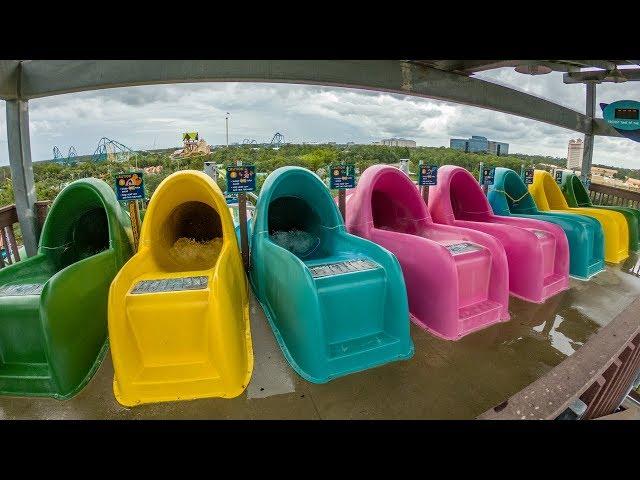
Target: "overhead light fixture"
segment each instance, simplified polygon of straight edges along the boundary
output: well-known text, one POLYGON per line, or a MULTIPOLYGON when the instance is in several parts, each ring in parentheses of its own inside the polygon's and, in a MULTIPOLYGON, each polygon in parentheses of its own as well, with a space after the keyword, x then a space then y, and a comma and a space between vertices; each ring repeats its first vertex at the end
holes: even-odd
POLYGON ((547 66, 535 64, 522 64, 515 67, 515 71, 519 73, 531 75, 542 75, 547 74, 552 72, 551 68, 547 66))
POLYGON ((603 81, 606 81, 616 83, 623 83, 627 81, 627 78, 618 70, 617 66, 607 73, 607 74, 603 79, 603 81))

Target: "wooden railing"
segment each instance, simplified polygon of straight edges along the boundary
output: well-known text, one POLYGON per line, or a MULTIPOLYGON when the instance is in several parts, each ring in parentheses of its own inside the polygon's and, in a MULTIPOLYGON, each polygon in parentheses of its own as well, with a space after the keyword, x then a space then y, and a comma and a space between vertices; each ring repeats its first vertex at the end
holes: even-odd
MULTIPOLYGON (((589 191, 589 196, 593 205, 614 206, 622 206, 640 209, 640 192, 632 191, 605 185, 591 183, 589 191)), ((640 277, 640 261, 630 258, 626 266, 623 267, 627 272, 640 277)))
MULTIPOLYGON (((15 205, 9 205, 4 207, 0 207, 0 268, 10 265, 20 260, 19 247, 19 235, 16 239, 16 234, 15 225, 19 223, 15 205)), ((38 231, 41 229, 47 214, 50 201, 41 201, 36 203, 36 215, 38 223, 38 231)))
POLYGON ((484 419, 577 419, 594 419, 614 413, 629 393, 640 372, 640 317, 637 313, 640 308, 640 299, 636 299, 630 306, 594 335, 578 350, 546 374, 501 404, 483 413, 477 418, 484 419))
POLYGON ((591 183, 589 190, 589 196, 593 205, 616 206, 623 206, 635 208, 640 208, 640 192, 631 191, 601 184, 591 183))

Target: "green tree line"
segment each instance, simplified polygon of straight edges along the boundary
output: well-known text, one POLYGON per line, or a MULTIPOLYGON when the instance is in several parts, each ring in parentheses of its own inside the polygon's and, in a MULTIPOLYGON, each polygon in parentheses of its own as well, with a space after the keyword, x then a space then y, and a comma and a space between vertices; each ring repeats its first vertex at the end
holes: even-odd
MULTIPOLYGON (((503 166, 519 171, 521 165, 534 166, 540 163, 563 165, 567 159, 543 156, 515 154, 500 157, 488 154, 466 152, 444 147, 424 147, 412 148, 375 145, 302 145, 288 144, 277 149, 244 145, 216 148, 211 154, 174 160, 169 155, 172 150, 147 152, 134 156, 123 162, 101 162, 83 161, 70 165, 49 161, 33 163, 37 200, 52 200, 70 182, 80 178, 93 177, 101 179, 113 186, 115 174, 153 166, 163 166, 160 174, 145 174, 145 194, 150 197, 163 179, 175 171, 187 169, 203 170, 205 160, 226 166, 233 165, 239 160, 247 164, 255 164, 257 172, 268 174, 279 167, 291 165, 302 166, 326 178, 329 165, 340 162, 354 163, 360 173, 373 164, 396 164, 403 158, 410 158, 410 172, 416 172, 420 161, 429 164, 442 165, 449 164, 462 166, 477 176, 480 162, 490 166, 503 166)), ((0 207, 14 202, 13 189, 10 177, 9 167, 0 167, 0 207)), ((222 174, 217 182, 222 190, 226 190, 226 182, 222 174)), ((258 176, 258 191, 267 176, 258 176)))

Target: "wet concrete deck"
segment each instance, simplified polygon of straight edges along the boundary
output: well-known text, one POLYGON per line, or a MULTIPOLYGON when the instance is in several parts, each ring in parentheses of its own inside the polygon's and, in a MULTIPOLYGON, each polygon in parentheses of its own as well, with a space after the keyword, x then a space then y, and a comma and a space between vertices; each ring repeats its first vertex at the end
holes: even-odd
POLYGON ((251 323, 255 362, 252 380, 246 391, 236 399, 209 399, 146 405, 128 409, 117 403, 112 392, 113 367, 109 353, 89 385, 75 398, 65 401, 43 398, 0 397, 0 419, 471 419, 499 403, 537 379, 579 348, 584 342, 640 296, 640 278, 630 272, 639 270, 638 256, 633 256, 619 266, 611 266, 586 283, 571 279, 571 289, 538 306, 510 297, 511 320, 476 333, 456 342, 440 340, 412 325, 411 330, 416 352, 413 358, 338 379, 323 385, 311 384, 300 378, 288 365, 255 298, 251 298, 251 323))

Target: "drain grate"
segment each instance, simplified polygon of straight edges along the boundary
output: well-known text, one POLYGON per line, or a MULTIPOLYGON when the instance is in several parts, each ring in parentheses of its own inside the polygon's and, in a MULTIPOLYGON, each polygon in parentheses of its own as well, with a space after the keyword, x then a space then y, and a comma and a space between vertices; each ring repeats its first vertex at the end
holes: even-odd
POLYGON ((464 242, 460 243, 446 245, 446 247, 453 256, 471 252, 481 250, 481 247, 472 243, 468 242, 464 242))
POLYGON ((349 260, 351 261, 346 261, 313 266, 309 268, 313 278, 317 278, 337 275, 355 272, 375 269, 381 267, 376 263, 369 260, 349 260))
POLYGON ((133 294, 142 294, 166 292, 205 289, 208 284, 208 276, 193 276, 191 277, 173 278, 169 279, 145 280, 139 281, 133 288, 131 292, 133 294))
POLYGON ((0 286, 0 297, 5 296, 20 296, 39 295, 43 292, 44 284, 22 284, 20 285, 10 285, 0 286))

